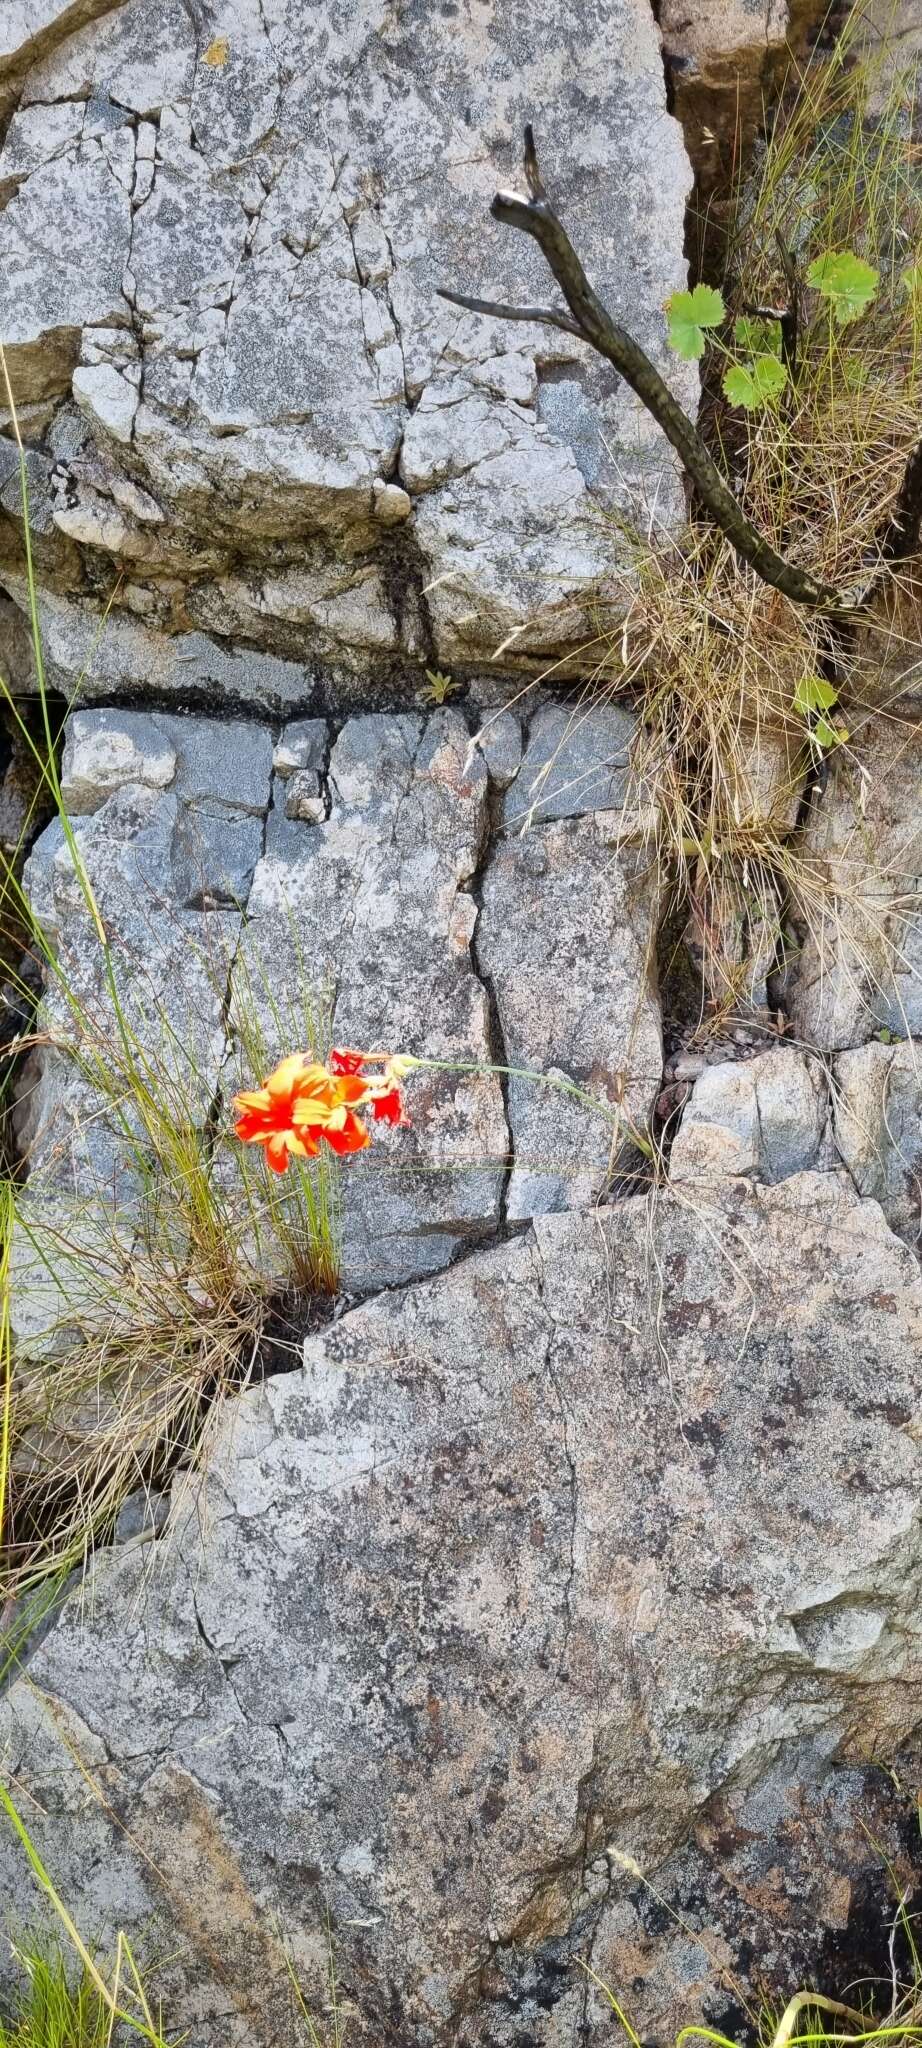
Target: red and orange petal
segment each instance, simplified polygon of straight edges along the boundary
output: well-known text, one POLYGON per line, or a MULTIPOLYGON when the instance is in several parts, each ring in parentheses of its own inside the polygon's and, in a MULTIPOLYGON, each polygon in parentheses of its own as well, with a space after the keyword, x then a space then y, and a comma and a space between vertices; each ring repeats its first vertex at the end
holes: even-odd
POLYGON ((233 1107, 235 1112, 240 1113, 246 1111, 261 1111, 267 1114, 272 1108, 272 1099, 267 1090, 262 1089, 255 1091, 238 1093, 233 1098, 233 1107))
POLYGON ((337 1097, 339 1101, 349 1103, 358 1103, 369 1099, 369 1086, 366 1080, 359 1076, 351 1073, 346 1073, 336 1078, 336 1085, 337 1097))
POLYGON ((277 1174, 282 1174, 287 1171, 289 1155, 284 1135, 280 1133, 274 1133, 267 1136, 264 1142, 266 1165, 277 1174))
MULTIPOLYGON (((264 1081, 263 1087, 274 1100, 289 1096, 294 1093, 298 1086, 311 1071, 315 1073, 319 1070, 306 1061, 304 1055, 296 1054, 285 1058, 264 1081)), ((325 1070, 319 1069, 320 1074, 325 1070)))
POLYGON ((329 1061, 330 1070, 337 1075, 352 1075, 359 1074, 367 1056, 364 1052, 351 1048, 333 1047, 330 1052, 329 1061))
POLYGON ((256 1109, 247 1107, 238 1116, 235 1123, 235 1134, 242 1142, 259 1142, 272 1130, 264 1114, 256 1109))
POLYGON ((407 1125, 409 1120, 405 1116, 401 1094, 399 1088, 395 1087, 385 1093, 374 1096, 372 1105, 374 1118, 396 1126, 407 1125))
POLYGON ((319 1133, 337 1156, 353 1153, 370 1145, 370 1134, 366 1126, 352 1111, 348 1110, 341 1126, 337 1128, 326 1127, 319 1133))

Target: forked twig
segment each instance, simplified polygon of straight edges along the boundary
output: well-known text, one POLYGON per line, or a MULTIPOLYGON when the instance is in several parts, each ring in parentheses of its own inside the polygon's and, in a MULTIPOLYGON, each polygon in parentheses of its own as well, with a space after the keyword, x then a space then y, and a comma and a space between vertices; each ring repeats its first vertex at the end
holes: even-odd
POLYGON ((796 602, 828 611, 849 609, 835 588, 782 557, 748 519, 694 427, 653 363, 632 336, 616 324, 590 285, 566 231, 548 199, 540 174, 531 124, 524 130, 524 167, 528 199, 507 191, 496 192, 489 211, 498 222, 529 234, 537 243, 570 309, 517 308, 473 298, 448 289, 439 290, 438 296, 467 310, 502 319, 533 320, 578 336, 608 360, 636 393, 674 447, 712 518, 739 554, 763 580, 796 602))

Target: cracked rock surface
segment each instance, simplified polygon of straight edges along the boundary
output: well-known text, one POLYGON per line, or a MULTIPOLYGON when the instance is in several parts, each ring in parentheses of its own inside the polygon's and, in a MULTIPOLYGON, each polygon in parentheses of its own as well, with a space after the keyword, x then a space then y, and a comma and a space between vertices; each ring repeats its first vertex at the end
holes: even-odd
POLYGON ((830 1054, 870 1041, 882 1029, 899 1038, 918 1034, 922 1025, 922 894, 918 823, 922 798, 922 750, 919 739, 918 649, 922 627, 918 603, 911 595, 893 600, 889 612, 871 619, 856 641, 852 686, 857 700, 851 751, 832 763, 827 787, 810 805, 802 836, 802 852, 812 865, 811 900, 803 909, 803 944, 788 981, 786 1004, 797 1036, 830 1054))
MULTIPOLYGON (((374 1146, 341 1173, 344 1283, 363 1291, 433 1271, 510 1219, 575 1205, 604 1190, 629 1123, 645 1128, 662 1071, 659 1010, 653 959, 660 890, 635 847, 625 843, 631 715, 539 704, 532 716, 502 709, 476 746, 458 709, 289 720, 276 726, 101 707, 71 715, 62 764, 62 791, 110 944, 123 1013, 142 1072, 189 1125, 226 1132, 233 1089, 256 1084, 290 1050, 333 1043, 420 1053, 449 1067, 413 1075, 410 1131, 376 1130, 374 1146), (519 789, 541 774, 541 809, 529 834, 518 831, 519 789), (557 1088, 482 1070, 507 1064, 557 1078, 557 1088), (564 1090, 587 1090, 604 1113, 564 1090)), ((30 1168, 31 1225, 47 1203, 107 1200, 126 1218, 143 1197, 145 1136, 106 1100, 98 1077, 118 1060, 119 1032, 97 934, 58 821, 37 840, 24 883, 71 986, 67 995, 49 971, 38 1024, 50 1038, 30 1055, 18 1093, 17 1136, 30 1168)), ((22 1343, 35 1332, 33 1250, 19 1241, 14 1316, 22 1343)), ((235 1182, 236 1156, 217 1168, 235 1182)))
MULTIPOLYGON (((358 2043, 414 2048, 530 2040, 560 2048, 577 2038, 569 1956, 594 1952, 617 1977, 637 1951, 616 1851, 655 1873, 723 1790, 752 1823, 765 1773, 809 1775, 820 1793, 836 1751, 889 1756, 918 1719, 920 1574, 918 1410, 922 1391, 922 1284, 915 1259, 842 1175, 805 1173, 774 1187, 724 1179, 698 1204, 679 1193, 536 1219, 525 1235, 406 1290, 386 1293, 305 1342, 302 1368, 248 1390, 220 1420, 205 1478, 177 1488, 169 1533, 148 1575, 149 1546, 102 1554, 2 1705, 0 1740, 38 1843, 80 1924, 154 1930, 171 2021, 203 2044, 275 2039, 287 1980, 270 1924, 281 1924, 314 2004, 324 1993, 324 1911, 333 1915, 339 1985, 358 2043)), ((3 1896, 31 1918, 35 1899, 11 1835, 0 1836, 3 1896)))
POLYGON ((626 386, 559 330, 469 316, 437 299, 437 286, 532 304, 550 297, 542 259, 526 238, 497 229, 487 212, 494 189, 517 178, 523 121, 539 110, 549 178, 598 289, 695 409, 697 372, 665 353, 663 300, 686 280, 682 232, 691 176, 679 128, 668 113, 658 32, 647 0, 508 10, 493 0, 435 12, 420 0, 380 0, 354 11, 329 1, 306 21, 298 0, 234 0, 219 22, 195 0, 20 2, 6 73, 16 102, 0 154, 0 330, 47 501, 45 568, 52 589, 97 606, 120 574, 116 613, 134 613, 141 631, 202 631, 292 656, 313 655, 361 666, 404 657, 476 662, 510 636, 520 663, 577 648, 594 634, 593 591, 604 586, 617 603, 631 572, 606 507, 646 524, 681 523, 684 499, 671 450, 626 386))

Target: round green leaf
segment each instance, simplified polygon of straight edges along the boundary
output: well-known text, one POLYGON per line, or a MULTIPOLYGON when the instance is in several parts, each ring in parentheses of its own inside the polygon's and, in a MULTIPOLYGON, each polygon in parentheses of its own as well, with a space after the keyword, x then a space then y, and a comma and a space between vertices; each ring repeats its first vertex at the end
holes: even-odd
POLYGON ((734 365, 724 374, 723 389, 729 401, 750 410, 775 402, 786 384, 787 376, 785 367, 776 356, 767 354, 747 365, 734 365))
POLYGON ((842 326, 859 319, 875 297, 879 281, 878 271, 848 250, 837 253, 827 252, 814 260, 806 272, 807 283, 829 301, 836 320, 842 326))
POLYGON ((749 356, 755 356, 766 353, 781 356, 782 332, 780 320, 761 316, 744 316, 734 322, 734 340, 739 350, 749 356))
POLYGON ((666 302, 669 345, 685 360, 695 360, 703 354, 705 346, 705 329, 718 325, 725 318, 725 308, 721 294, 715 289, 699 284, 692 292, 685 291, 674 293, 666 302))
POLYGON ((824 751, 828 751, 837 746, 846 743, 849 737, 848 729, 842 725, 834 725, 824 717, 820 717, 812 730, 814 740, 824 751))
POLYGON ((817 712, 824 712, 832 708, 838 697, 838 690, 835 685, 812 673, 808 673, 801 678, 796 687, 793 700, 793 709, 806 718, 817 712))

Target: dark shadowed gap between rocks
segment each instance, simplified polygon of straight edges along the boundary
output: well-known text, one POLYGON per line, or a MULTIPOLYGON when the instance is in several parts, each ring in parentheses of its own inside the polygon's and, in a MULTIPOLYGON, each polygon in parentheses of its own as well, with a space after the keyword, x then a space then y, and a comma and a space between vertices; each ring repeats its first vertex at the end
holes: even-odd
MULTIPOLYGON (((0 862, 3 876, 2 907, 0 911, 0 1169, 12 1179, 22 1178, 23 1166, 12 1131, 10 1105, 23 1055, 17 1051, 17 1042, 31 1030, 41 990, 41 968, 32 951, 27 920, 15 897, 30 848, 53 816, 54 806, 26 738, 18 729, 14 715, 7 706, 0 711, 0 862)), ((21 701, 16 707, 33 744, 44 746, 43 722, 37 699, 21 701)), ((57 736, 56 749, 59 756, 67 708, 63 696, 48 692, 48 713, 52 732, 57 736)))
MULTIPOLYGON (((670 45, 669 34, 689 28, 695 17, 686 9, 673 16, 667 0, 650 0, 661 35, 668 109, 681 124, 695 179, 686 210, 685 252, 689 267, 689 288, 700 282, 724 285, 734 194, 745 180, 745 167, 781 101, 790 66, 822 62, 834 48, 853 9, 853 0, 834 0, 832 5, 818 5, 816 0, 792 0, 785 46, 762 52, 758 76, 727 68, 710 80, 670 45)), ((695 993, 694 969, 681 935, 691 902, 687 893, 680 900, 667 890, 667 910, 660 933, 657 956, 664 1025, 664 1055, 668 1056, 669 1020, 691 1034, 705 1022, 702 988, 695 993)), ((861 611, 866 615, 891 566, 907 559, 917 550, 922 529, 922 441, 908 459, 896 510, 881 528, 861 611)), ((819 675, 847 696, 851 650, 862 612, 853 620, 831 616, 823 623, 823 645, 816 665, 819 675)), ((712 452, 733 463, 733 423, 724 416, 719 434, 720 364, 715 358, 703 378, 697 425, 712 452)), ((775 966, 768 978, 769 997, 783 1033, 786 1022, 786 935, 798 930, 789 892, 781 891, 775 966)), ((690 1087, 672 1084, 664 1071, 664 1089, 655 1111, 654 1130, 662 1158, 667 1161, 690 1087)), ((796 840, 824 798, 831 758, 817 754, 805 775, 791 839, 796 840)), ((700 516, 694 484, 687 479, 690 518, 700 516)))

